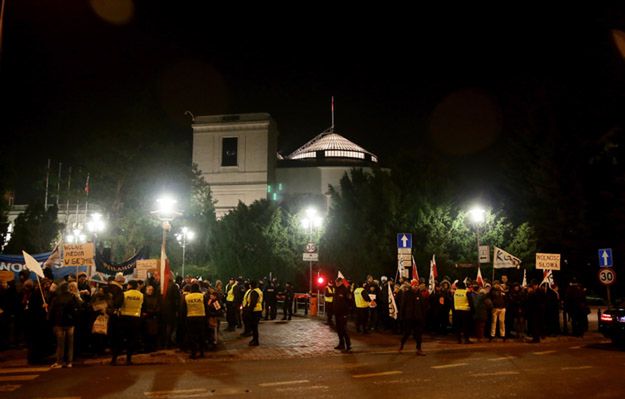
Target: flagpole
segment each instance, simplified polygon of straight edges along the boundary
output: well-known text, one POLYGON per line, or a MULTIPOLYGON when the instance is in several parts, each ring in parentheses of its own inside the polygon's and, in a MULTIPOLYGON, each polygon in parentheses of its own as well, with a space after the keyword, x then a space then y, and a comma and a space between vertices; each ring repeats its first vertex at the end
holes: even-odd
POLYGON ((90 190, 89 185, 90 174, 88 172, 87 179, 85 188, 86 194, 85 215, 85 222, 87 219, 88 208, 89 194, 90 190))
POLYGON ((57 185, 57 189, 56 200, 57 212, 60 200, 60 192, 62 173, 62 162, 59 162, 59 167, 57 185))
POLYGON ((44 296, 40 281, 39 276, 35 273, 39 287, 43 303, 47 306, 47 303, 44 296))
POLYGON ((335 122, 334 113, 334 96, 332 96, 331 101, 331 130, 334 131, 335 122))
POLYGON ((70 165, 69 170, 69 172, 67 188, 66 209, 66 226, 69 222, 70 211, 69 209, 70 203, 70 199, 71 179, 71 175, 72 169, 70 165))
POLYGON ((51 159, 48 159, 46 176, 45 191, 44 209, 47 211, 48 205, 48 195, 49 179, 50 167, 51 163, 51 159))

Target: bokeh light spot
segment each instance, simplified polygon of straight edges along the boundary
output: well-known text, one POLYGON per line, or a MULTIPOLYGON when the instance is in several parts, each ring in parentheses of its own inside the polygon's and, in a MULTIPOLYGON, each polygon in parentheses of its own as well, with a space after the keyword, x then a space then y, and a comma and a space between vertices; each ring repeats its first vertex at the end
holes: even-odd
POLYGON ((106 22, 117 25, 121 25, 128 24, 134 17, 135 8, 132 0, 90 0, 91 7, 95 13, 97 15, 106 22))

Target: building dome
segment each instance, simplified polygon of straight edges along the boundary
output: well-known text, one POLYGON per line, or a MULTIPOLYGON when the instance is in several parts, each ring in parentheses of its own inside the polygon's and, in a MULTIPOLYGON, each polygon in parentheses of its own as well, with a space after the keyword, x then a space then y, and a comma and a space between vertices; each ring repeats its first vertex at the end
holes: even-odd
POLYGON ((323 158, 334 158, 368 160, 378 163, 377 156, 368 151, 340 135, 332 131, 324 131, 286 157, 286 159, 293 160, 323 158))

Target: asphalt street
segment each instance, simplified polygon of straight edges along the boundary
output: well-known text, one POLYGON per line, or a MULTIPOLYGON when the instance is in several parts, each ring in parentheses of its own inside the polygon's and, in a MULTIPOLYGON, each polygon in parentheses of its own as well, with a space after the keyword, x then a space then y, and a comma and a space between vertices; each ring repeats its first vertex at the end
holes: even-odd
POLYGON ((453 398, 477 395, 482 398, 518 397, 547 398, 583 397, 596 398, 623 398, 625 391, 625 352, 596 337, 592 339, 573 339, 536 344, 510 342, 474 345, 449 345, 429 350, 425 357, 416 356, 411 346, 401 353, 395 348, 377 348, 373 350, 355 350, 352 354, 330 353, 319 356, 252 360, 232 358, 208 359, 193 361, 179 356, 180 361, 172 364, 144 363, 135 366, 77 365, 73 369, 23 368, 0 368, 1 398, 132 398, 171 399, 215 397, 286 398, 303 395, 318 398, 381 398, 401 396, 408 397, 453 398))

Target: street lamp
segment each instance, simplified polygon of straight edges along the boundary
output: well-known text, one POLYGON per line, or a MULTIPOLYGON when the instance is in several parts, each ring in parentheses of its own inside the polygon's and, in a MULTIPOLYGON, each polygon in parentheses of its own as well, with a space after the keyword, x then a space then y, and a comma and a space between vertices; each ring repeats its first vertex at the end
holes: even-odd
MULTIPOLYGON (((309 236, 309 242, 312 242, 312 237, 313 229, 317 229, 321 227, 323 222, 323 218, 317 214, 317 209, 310 207, 305 210, 306 217, 301 220, 302 226, 304 229, 308 230, 309 236)), ((312 292, 313 281, 312 268, 312 261, 309 260, 309 292, 313 293, 312 292)))
POLYGON ((484 223, 486 211, 482 207, 478 206, 474 206, 469 212, 471 220, 475 225, 476 229, 477 245, 477 267, 479 271, 480 265, 480 237, 479 233, 480 233, 479 229, 481 224, 484 223))
POLYGON ((181 232, 176 234, 176 238, 182 247, 183 252, 182 253, 182 273, 183 279, 185 276, 184 272, 185 262, 185 254, 186 244, 187 240, 191 241, 195 238, 195 233, 187 227, 185 226, 181 228, 181 232))
POLYGON ((97 238, 97 234, 105 230, 106 225, 103 219, 103 215, 97 212, 96 212, 91 215, 91 219, 86 223, 88 231, 94 234, 97 238))
POLYGON ((165 279, 166 251, 166 241, 167 233, 171 228, 170 222, 177 216, 181 214, 176 209, 177 200, 170 196, 164 196, 157 199, 157 210, 150 212, 156 215, 162 223, 163 234, 162 235, 161 257, 160 272, 160 282, 161 294, 165 295, 164 289, 165 279))
POLYGON ((80 244, 85 243, 87 239, 86 235, 82 232, 82 230, 78 228, 74 228, 72 231, 65 236, 65 241, 69 243, 76 244, 80 244))

